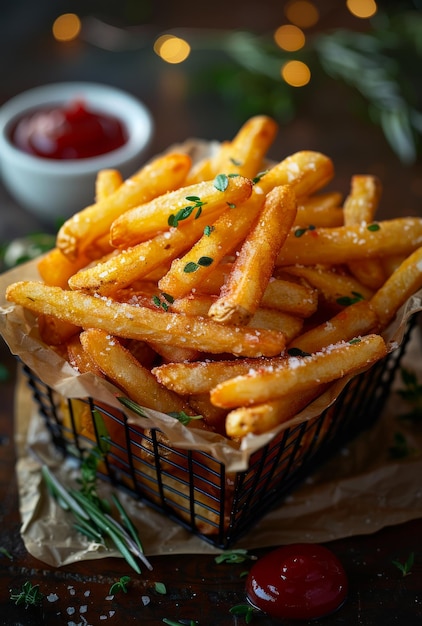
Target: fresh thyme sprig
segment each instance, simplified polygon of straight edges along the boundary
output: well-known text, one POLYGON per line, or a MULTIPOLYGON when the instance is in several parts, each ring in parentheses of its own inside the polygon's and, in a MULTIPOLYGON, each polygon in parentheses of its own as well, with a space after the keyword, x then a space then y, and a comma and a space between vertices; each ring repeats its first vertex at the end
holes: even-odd
POLYGON ((33 585, 30 581, 26 581, 22 586, 21 590, 11 593, 10 599, 14 601, 16 605, 25 605, 25 607, 34 606, 38 606, 42 603, 43 595, 40 591, 38 585, 33 585))

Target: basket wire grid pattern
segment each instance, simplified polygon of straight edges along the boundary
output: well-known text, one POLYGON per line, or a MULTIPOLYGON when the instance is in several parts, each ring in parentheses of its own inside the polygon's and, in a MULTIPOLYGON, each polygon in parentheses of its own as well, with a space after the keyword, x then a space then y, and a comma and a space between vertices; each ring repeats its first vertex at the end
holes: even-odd
POLYGON ((117 437, 111 437, 111 445, 99 469, 99 476, 157 510, 214 546, 226 550, 242 536, 267 512, 280 502, 291 490, 343 444, 374 423, 384 406, 411 332, 410 324, 401 346, 367 371, 351 379, 334 404, 317 417, 285 430, 251 456, 248 470, 229 474, 224 465, 206 452, 173 448, 158 429, 143 430, 129 423, 124 411, 109 410, 102 404, 91 398, 84 400, 66 400, 67 420, 63 418, 63 399, 37 377, 27 366, 23 366, 34 399, 50 433, 55 447, 63 453, 81 459, 100 442, 97 426, 98 413, 111 431, 119 433, 117 437), (89 413, 92 430, 88 437, 80 432, 77 415, 82 405, 89 413))

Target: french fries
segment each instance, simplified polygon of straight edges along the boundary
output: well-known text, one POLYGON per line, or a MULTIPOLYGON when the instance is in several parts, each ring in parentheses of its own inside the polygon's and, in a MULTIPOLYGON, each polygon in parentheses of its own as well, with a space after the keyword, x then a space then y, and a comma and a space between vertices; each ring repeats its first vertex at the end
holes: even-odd
POLYGON ((116 169, 98 172, 94 203, 65 222, 57 236, 56 248, 37 262, 41 281, 21 281, 8 286, 6 298, 36 315, 40 339, 64 356, 79 373, 91 372, 111 382, 135 403, 162 413, 203 414, 201 427, 238 442, 247 435, 260 434, 283 427, 338 379, 363 371, 388 353, 383 334, 402 305, 422 286, 422 218, 413 217, 374 221, 382 186, 374 176, 353 176, 350 193, 344 202, 340 193, 323 189, 335 177, 332 159, 316 151, 299 151, 275 164, 267 165, 267 153, 278 127, 268 116, 257 116, 248 121, 230 141, 223 142, 213 155, 193 164, 189 155, 174 151, 153 160, 124 182, 116 169))

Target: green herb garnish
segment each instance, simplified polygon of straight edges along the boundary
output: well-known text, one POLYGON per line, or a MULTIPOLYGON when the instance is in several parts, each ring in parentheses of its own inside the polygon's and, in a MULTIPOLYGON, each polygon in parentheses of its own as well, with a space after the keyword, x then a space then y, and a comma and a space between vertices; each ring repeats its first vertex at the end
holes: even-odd
POLYGON ((253 183, 255 184, 259 183, 261 179, 264 175, 268 173, 269 169, 262 171, 257 174, 252 180, 253 183))
POLYGON ((406 413, 399 415, 399 419, 409 421, 415 423, 422 423, 422 385, 418 381, 415 373, 402 367, 400 370, 402 381, 404 385, 404 389, 396 391, 400 397, 411 406, 411 410, 406 413))
POLYGON ((10 560, 13 560, 13 558, 9 551, 6 548, 0 547, 0 554, 1 554, 6 557, 10 560))
POLYGON ((364 300, 365 299, 363 295, 358 292, 352 291, 352 296, 342 296, 336 299, 337 304, 341 305, 342 306, 351 306, 351 305, 364 300))
POLYGON ((167 594, 167 590, 165 584, 161 582, 156 582, 154 585, 155 591, 160 594, 162 595, 166 595, 167 594))
POLYGON ((224 563, 231 563, 229 564, 237 563, 241 563, 247 560, 256 560, 257 557, 248 554, 248 552, 246 549, 242 549, 238 549, 228 550, 215 557, 215 561, 217 564, 224 563))
POLYGON ((231 607, 229 612, 233 615, 241 616, 245 616, 245 621, 248 625, 252 620, 253 616, 256 610, 251 605, 245 604, 239 604, 231 607))
POLYGON ((415 558, 415 556, 414 552, 411 552, 409 556, 405 562, 403 563, 397 560, 392 560, 392 563, 401 571, 403 576, 407 576, 407 575, 411 574, 411 569, 413 566, 415 558))
POLYGON ((202 201, 198 196, 188 196, 184 199, 194 203, 194 204, 186 206, 181 209, 175 214, 171 214, 168 219, 168 225, 172 227, 177 227, 180 221, 187 220, 196 209, 195 219, 199 218, 202 212, 202 207, 207 203, 202 201))
POLYGON ((203 256, 198 259, 198 262, 194 262, 192 261, 187 263, 184 268, 184 272, 187 273, 192 273, 196 271, 201 267, 208 267, 213 263, 213 259, 210 257, 203 256))
POLYGON ((216 227, 207 225, 204 229, 204 235, 209 237, 211 234, 215 229, 215 228, 216 227))
POLYGON ((14 601, 16 605, 25 605, 25 607, 33 606, 37 606, 41 604, 43 598, 43 594, 39 590, 39 585, 33 585, 28 581, 22 585, 22 589, 10 594, 10 599, 14 601))
POLYGON ((127 593, 127 585, 130 581, 132 579, 128 576, 122 576, 120 579, 111 586, 109 591, 109 595, 113 595, 117 592, 122 591, 123 593, 127 593))
POLYGON ((214 187, 218 190, 222 192, 224 192, 227 188, 229 183, 228 176, 225 174, 219 174, 215 177, 214 182, 214 187))
POLYGON ((316 230, 316 227, 314 225, 310 224, 308 227, 300 228, 296 228, 294 231, 294 236, 298 238, 302 236, 308 231, 312 231, 316 230))
POLYGON ((287 350, 287 352, 289 356, 298 357, 304 357, 311 356, 310 353, 303 351, 302 350, 298 348, 292 347, 287 350))
POLYGON ((198 415, 192 416, 188 415, 183 411, 179 411, 181 412, 169 412, 168 415, 175 418, 176 419, 184 425, 188 425, 191 421, 203 419, 203 415, 198 415))
POLYGON ((375 232, 381 229, 380 225, 377 223, 372 223, 367 226, 367 230, 372 231, 370 232, 375 232))

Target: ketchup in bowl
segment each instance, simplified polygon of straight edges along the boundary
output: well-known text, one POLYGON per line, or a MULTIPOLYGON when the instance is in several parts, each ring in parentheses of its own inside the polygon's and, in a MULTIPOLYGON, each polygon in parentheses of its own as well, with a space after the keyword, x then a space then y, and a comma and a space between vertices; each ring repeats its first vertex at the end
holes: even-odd
POLYGON ((75 100, 66 105, 53 108, 36 110, 26 114, 15 123, 11 133, 11 139, 15 146, 27 153, 50 159, 81 159, 98 156, 112 151, 127 143, 127 133, 125 127, 119 119, 111 115, 89 109, 83 101, 75 100))
POLYGON ((283 619, 300 619, 304 620, 320 618, 337 610, 345 602, 348 586, 346 575, 342 565, 336 556, 328 549, 319 545, 298 543, 276 549, 258 560, 250 570, 246 583, 246 591, 249 602, 256 608, 274 618, 283 619))

